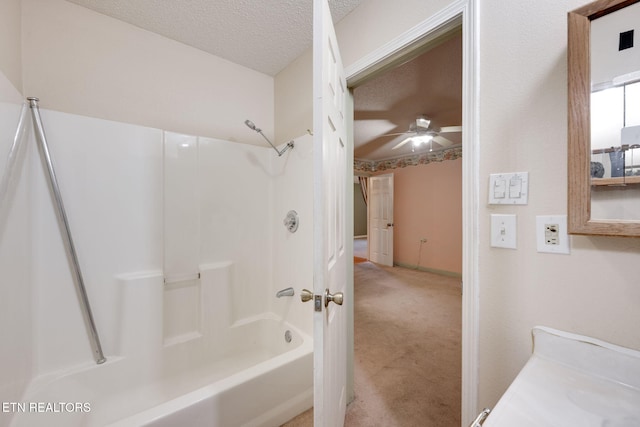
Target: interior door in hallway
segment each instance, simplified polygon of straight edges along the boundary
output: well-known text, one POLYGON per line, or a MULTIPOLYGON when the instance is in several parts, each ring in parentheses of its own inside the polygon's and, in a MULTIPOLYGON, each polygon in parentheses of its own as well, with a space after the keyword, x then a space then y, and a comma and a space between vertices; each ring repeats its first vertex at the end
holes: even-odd
POLYGON ((369 191, 369 249, 370 253, 369 257, 371 261, 384 265, 393 266, 394 216, 393 209, 393 200, 394 178, 393 174, 384 174, 386 175, 375 176, 370 178, 369 191))
POLYGON ((352 182, 346 179, 346 151, 348 142, 346 122, 347 92, 346 79, 339 52, 331 15, 327 0, 314 0, 313 51, 314 147, 314 301, 314 427, 342 427, 344 423, 347 394, 346 388, 347 366, 347 309, 340 306, 347 286, 346 239, 346 186, 352 182))

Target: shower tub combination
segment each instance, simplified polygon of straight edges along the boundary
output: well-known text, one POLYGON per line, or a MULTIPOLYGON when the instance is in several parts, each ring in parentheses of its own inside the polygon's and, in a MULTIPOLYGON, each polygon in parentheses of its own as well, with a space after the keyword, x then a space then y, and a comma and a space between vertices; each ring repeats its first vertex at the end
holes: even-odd
POLYGON ((40 377, 31 384, 21 401, 57 403, 80 409, 67 412, 63 405, 60 411, 14 411, 11 427, 63 425, 70 427, 91 426, 127 427, 140 426, 277 426, 313 406, 313 347, 311 337, 271 312, 235 321, 230 282, 232 262, 201 266, 201 276, 191 284, 179 284, 178 292, 193 289, 199 296, 197 304, 201 307, 216 307, 208 310, 194 310, 200 319, 198 331, 167 336, 168 311, 167 300, 172 297, 160 273, 125 275, 118 278, 122 297, 121 328, 118 356, 108 356, 105 363, 85 365, 81 368, 40 377))
MULTIPOLYGON (((228 261, 193 266, 197 273, 172 277, 161 271, 131 273, 117 276, 109 289, 116 305, 109 309, 110 321, 103 325, 109 344, 104 355, 93 318, 39 114, 37 98, 28 98, 36 139, 48 171, 48 176, 68 257, 71 263, 81 310, 86 324, 90 345, 96 364, 84 364, 44 373, 32 380, 19 402, 4 402, 0 425, 14 427, 63 425, 68 427, 93 426, 123 427, 128 426, 277 426, 313 406, 313 347, 311 337, 294 325, 294 319, 281 317, 264 308, 246 304, 247 286, 237 283, 234 262, 228 261)), ((24 107, 6 170, 12 171, 26 124, 24 107)), ((182 136, 164 134, 164 146, 185 145, 182 136)), ((0 185, 0 195, 5 192, 11 174, 5 174, 0 185)), ((278 303, 286 314, 293 298, 278 303)), ((278 293, 278 297, 293 297, 293 288, 278 293)), ((254 301, 266 296, 264 288, 258 287, 254 301)), ((173 166, 178 173, 192 164, 173 166)), ((173 252, 182 255, 182 247, 178 245, 173 252)), ((165 161, 165 179, 171 170, 165 161)), ((195 204, 190 212, 198 214, 195 204)), ((199 247, 196 241, 187 246, 199 247)))

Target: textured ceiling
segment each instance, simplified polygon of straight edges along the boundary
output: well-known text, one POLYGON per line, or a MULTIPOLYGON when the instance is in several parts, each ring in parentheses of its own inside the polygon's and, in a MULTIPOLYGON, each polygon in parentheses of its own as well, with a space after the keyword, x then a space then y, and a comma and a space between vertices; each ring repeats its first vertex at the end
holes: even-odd
MULTIPOLYGON (((210 53, 255 70, 273 76, 283 69, 312 45, 312 0, 106 0, 66 0, 71 2, 210 53)), ((364 0, 329 0, 334 22, 338 22, 364 0)))
MULTIPOLYGON (((386 134, 406 132, 411 122, 421 115, 428 116, 437 127, 458 126, 462 125, 462 33, 458 31, 453 37, 432 48, 415 59, 397 67, 376 78, 354 89, 354 157, 358 159, 380 160, 412 154, 413 146, 409 143, 393 151, 392 148, 405 139, 407 135, 391 136, 381 136, 386 134)), ((462 133, 448 133, 442 135, 457 145, 462 143, 462 133)), ((414 152, 428 151, 430 147, 422 147, 414 152)), ((440 148, 434 144, 433 149, 440 148)))

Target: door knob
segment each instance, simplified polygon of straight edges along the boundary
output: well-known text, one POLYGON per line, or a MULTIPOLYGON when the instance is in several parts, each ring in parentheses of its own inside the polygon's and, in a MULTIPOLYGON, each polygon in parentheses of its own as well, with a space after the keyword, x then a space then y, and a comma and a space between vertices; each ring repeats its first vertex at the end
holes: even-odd
POLYGON ((387 225, 386 223, 387 227, 393 227, 394 225, 394 223, 387 223, 387 225))
POLYGON ((334 294, 333 295, 329 293, 329 289, 325 289, 325 308, 327 308, 329 304, 329 302, 333 302, 338 305, 342 305, 344 297, 342 292, 338 292, 334 294))
POLYGON ((302 289, 301 294, 301 300, 302 302, 306 302, 312 299, 313 299, 313 293, 310 291, 306 289, 302 289))

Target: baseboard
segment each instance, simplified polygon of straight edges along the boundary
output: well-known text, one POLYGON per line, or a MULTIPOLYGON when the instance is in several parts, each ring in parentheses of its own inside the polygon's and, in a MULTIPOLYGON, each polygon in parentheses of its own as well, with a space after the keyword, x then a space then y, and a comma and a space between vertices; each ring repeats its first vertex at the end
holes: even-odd
POLYGON ((405 268, 428 272, 432 273, 451 277, 462 278, 462 274, 457 272, 452 272, 444 270, 437 269, 420 266, 407 264, 405 263, 394 262, 394 265, 405 268))
POLYGON ((365 239, 369 236, 365 235, 358 235, 353 237, 355 238, 353 239, 365 239))

